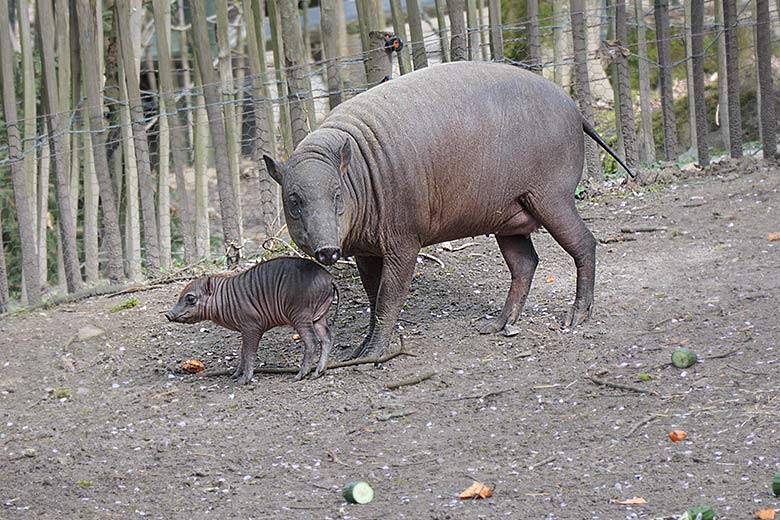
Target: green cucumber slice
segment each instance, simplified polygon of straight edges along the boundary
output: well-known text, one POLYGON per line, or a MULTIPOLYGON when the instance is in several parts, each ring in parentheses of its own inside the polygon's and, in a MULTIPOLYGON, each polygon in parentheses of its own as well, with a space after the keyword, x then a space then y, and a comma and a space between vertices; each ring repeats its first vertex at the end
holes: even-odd
POLYGON ((366 504, 372 501, 374 497, 374 490, 366 481, 355 481, 345 485, 343 489, 343 495, 344 499, 353 504, 366 504))
POLYGON ((780 472, 777 472, 774 476, 772 484, 772 490, 775 496, 780 497, 780 472))
POLYGON ((679 348, 672 352, 671 356, 671 360, 673 365, 678 368, 687 368, 695 364, 698 360, 697 355, 693 352, 685 348, 679 348))
POLYGON ((692 520, 712 520, 715 518, 715 514, 712 508, 708 506, 699 506, 688 509, 685 514, 692 520))

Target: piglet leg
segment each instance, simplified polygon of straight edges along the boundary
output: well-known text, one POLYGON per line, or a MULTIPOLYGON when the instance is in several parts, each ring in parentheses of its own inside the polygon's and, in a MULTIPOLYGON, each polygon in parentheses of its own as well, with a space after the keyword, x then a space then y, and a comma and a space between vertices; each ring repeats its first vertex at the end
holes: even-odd
POLYGON ((294 326, 304 343, 304 349, 303 360, 299 371, 294 379, 298 382, 311 372, 318 348, 319 342, 313 324, 311 322, 303 324, 299 324, 294 326))
POLYGON ((315 322, 314 323, 314 329, 320 341, 321 349, 320 358, 316 369, 313 375, 313 378, 318 378, 325 372, 329 355, 332 347, 332 337, 325 317, 323 317, 315 322))
POLYGON ((254 370, 254 365, 256 358, 256 354, 259 343, 263 333, 256 330, 244 330, 242 333, 242 344, 239 365, 234 371, 231 377, 236 380, 240 384, 245 384, 252 380, 254 370))

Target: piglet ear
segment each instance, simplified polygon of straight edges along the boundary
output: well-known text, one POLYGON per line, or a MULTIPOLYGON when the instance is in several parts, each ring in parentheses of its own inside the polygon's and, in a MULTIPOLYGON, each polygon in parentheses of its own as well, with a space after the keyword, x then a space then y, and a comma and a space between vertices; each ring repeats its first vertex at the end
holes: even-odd
POLYGON ((282 183, 282 168, 281 164, 271 157, 267 155, 263 155, 263 159, 265 164, 266 169, 271 178, 275 181, 281 185, 282 183))
POLYGON ((346 139, 341 149, 340 156, 340 160, 339 171, 342 176, 346 175, 348 168, 352 155, 352 149, 351 144, 349 139, 346 139))

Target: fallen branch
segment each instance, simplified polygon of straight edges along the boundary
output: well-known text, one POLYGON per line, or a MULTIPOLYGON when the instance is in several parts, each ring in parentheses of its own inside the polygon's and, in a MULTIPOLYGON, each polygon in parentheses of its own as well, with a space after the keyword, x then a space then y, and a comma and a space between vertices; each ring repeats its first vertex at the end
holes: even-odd
POLYGON ((543 466, 550 463, 555 461, 557 458, 556 456, 552 456, 539 462, 535 464, 529 465, 527 469, 530 471, 538 467, 543 466))
POLYGON ((151 290, 164 287, 169 284, 178 281, 189 280, 194 277, 184 277, 186 278, 172 279, 167 282, 163 283, 159 283, 151 285, 146 285, 132 286, 127 288, 107 295, 106 298, 112 298, 123 295, 151 290))
POLYGON ((505 393, 512 392, 518 390, 517 386, 505 389, 478 395, 464 396, 463 397, 447 399, 447 401, 452 402, 467 400, 477 399, 478 400, 498 396, 505 393))
POLYGON ((455 252, 460 251, 469 247, 480 245, 476 242, 470 242, 460 245, 456 246, 452 246, 451 243, 447 242, 442 245, 444 250, 450 252, 455 252))
POLYGON ((725 353, 704 357, 702 358, 703 360, 720 359, 728 357, 738 352, 739 352, 740 349, 735 349, 725 353))
POLYGON ((624 437, 627 438, 634 434, 638 429, 648 424, 654 420, 659 416, 657 415, 652 415, 637 423, 626 433, 624 437))
POLYGON ((637 238, 622 236, 611 236, 603 239, 599 239, 599 242, 603 244, 608 244, 622 242, 631 241, 635 241, 637 238))
POLYGON ((746 370, 731 364, 726 364, 726 366, 733 369, 738 371, 749 375, 761 376, 765 376, 769 374, 767 374, 763 372, 755 372, 746 370))
POLYGON ((436 257, 430 254, 422 252, 419 252, 417 256, 428 259, 437 263, 441 268, 445 268, 445 265, 443 261, 436 257))
POLYGON ((274 251, 266 245, 270 242, 279 242, 285 246, 285 248, 291 251, 299 257, 303 257, 303 255, 289 243, 282 239, 275 236, 272 236, 263 241, 261 246, 264 250, 269 251, 274 251))
POLYGON ((628 234, 635 233, 645 233, 661 231, 666 231, 669 229, 665 226, 661 226, 657 227, 648 227, 626 228, 621 228, 619 232, 628 234))
POLYGON ((616 389, 631 391, 633 392, 647 394, 658 396, 659 394, 652 390, 643 389, 638 387, 631 386, 618 383, 614 383, 591 376, 588 376, 589 380, 598 385, 616 389))
POLYGON ((399 381, 399 382, 388 384, 385 388, 389 390, 394 390, 402 387, 415 385, 433 377, 439 373, 435 371, 431 371, 423 374, 399 381))

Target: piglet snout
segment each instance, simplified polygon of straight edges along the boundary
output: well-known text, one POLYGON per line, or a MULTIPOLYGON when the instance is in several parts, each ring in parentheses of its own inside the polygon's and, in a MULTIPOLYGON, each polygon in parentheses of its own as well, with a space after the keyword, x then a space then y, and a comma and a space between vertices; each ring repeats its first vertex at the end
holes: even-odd
POLYGON ((316 258, 321 264, 329 266, 335 264, 341 256, 341 252, 339 248, 335 247, 323 247, 318 249, 315 253, 316 258))
POLYGON ((164 314, 168 321, 174 321, 174 315, 172 311, 168 311, 164 314))

